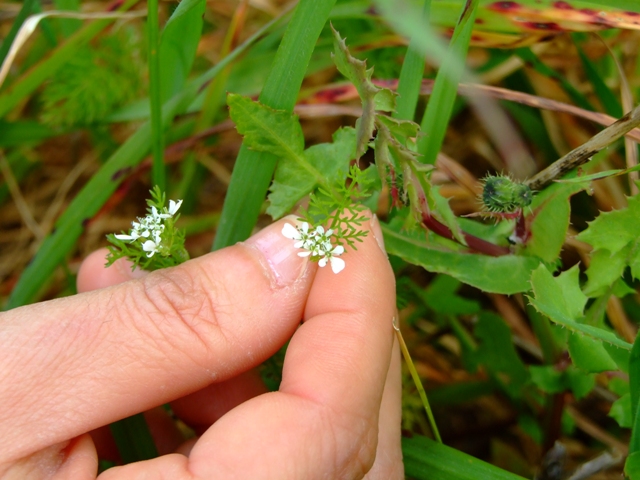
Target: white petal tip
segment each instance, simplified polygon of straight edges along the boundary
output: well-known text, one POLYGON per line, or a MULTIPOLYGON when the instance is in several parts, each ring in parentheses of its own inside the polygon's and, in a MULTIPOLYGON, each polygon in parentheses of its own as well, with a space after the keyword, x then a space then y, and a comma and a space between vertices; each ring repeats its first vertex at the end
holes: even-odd
POLYGON ((331 260, 331 266, 332 270, 336 275, 344 269, 346 265, 345 261, 339 258, 332 257, 331 260))
POLYGON ((300 238, 300 234, 298 230, 292 225, 288 223, 285 223, 282 229, 282 234, 287 238, 296 240, 300 238))

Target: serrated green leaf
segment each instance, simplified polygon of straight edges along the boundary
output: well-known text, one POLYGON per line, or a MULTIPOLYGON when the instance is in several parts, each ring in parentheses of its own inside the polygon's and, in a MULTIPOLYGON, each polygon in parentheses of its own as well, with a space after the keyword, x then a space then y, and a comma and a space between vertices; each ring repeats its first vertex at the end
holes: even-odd
POLYGON ((345 41, 335 29, 331 26, 334 38, 334 51, 332 57, 338 69, 355 87, 361 99, 363 112, 356 125, 357 132, 356 151, 356 158, 360 158, 367 148, 375 128, 375 109, 386 111, 395 111, 395 93, 374 85, 371 80, 373 68, 367 70, 365 61, 358 60, 350 54, 345 41))
POLYGON ((612 404, 608 415, 616 421, 620 427, 627 428, 631 428, 633 424, 631 406, 631 398, 630 394, 625 394, 615 401, 612 404))
POLYGON ((394 112, 396 105, 396 98, 397 94, 389 89, 383 88, 378 92, 377 92, 374 98, 375 110, 387 112, 394 112))
POLYGON ((580 288, 579 279, 580 271, 578 265, 576 265, 567 271, 561 273, 558 277, 554 277, 555 281, 562 292, 567 310, 566 311, 570 317, 576 319, 582 317, 585 306, 588 300, 580 288))
POLYGON ((301 161, 295 161, 286 157, 282 158, 278 164, 268 198, 270 203, 267 211, 275 220, 289 212, 300 199, 312 191, 317 184, 332 185, 338 183, 342 184, 345 180, 350 160, 354 157, 355 151, 356 134, 354 129, 348 127, 337 130, 333 136, 333 143, 325 143, 312 146, 303 152, 301 161), (311 168, 321 176, 321 180, 309 174, 311 168), (303 166, 300 162, 304 162, 303 166))
POLYGON ((244 141, 250 149, 263 152, 268 152, 282 158, 288 158, 294 161, 303 162, 304 136, 297 115, 281 110, 275 110, 260 103, 243 96, 230 93, 227 99, 230 110, 231 119, 235 122, 238 132, 244 136, 244 141))
POLYGON ((569 353, 574 365, 578 368, 589 373, 599 373, 605 371, 617 370, 617 365, 608 353, 601 342, 590 337, 577 334, 569 335, 568 344, 569 353))
POLYGON ((545 190, 545 195, 540 195, 539 199, 535 197, 531 207, 533 211, 531 226, 531 236, 526 245, 526 251, 530 254, 537 256, 547 262, 553 262, 557 260, 564 242, 571 212, 569 200, 572 195, 583 189, 581 185, 564 185, 556 184, 545 190))
POLYGON ((594 221, 590 223, 587 229, 580 233, 577 237, 578 240, 588 243, 594 247, 594 250, 605 249, 613 253, 617 252, 623 248, 629 243, 637 240, 640 236, 640 222, 637 221, 640 216, 640 196, 628 197, 628 204, 627 208, 608 212, 601 213, 594 221))
POLYGON ((532 271, 540 264, 539 260, 532 257, 509 255, 494 257, 483 255, 444 251, 426 243, 425 233, 420 230, 409 232, 401 231, 402 221, 387 225, 381 224, 384 235, 387 252, 403 259, 408 262, 421 266, 430 272, 444 273, 458 279, 462 282, 492 293, 511 294, 530 290, 530 285, 527 279, 532 271))
POLYGON ((576 306, 575 301, 569 296, 565 298, 565 288, 563 284, 555 279, 545 266, 541 265, 532 272, 531 281, 534 297, 528 297, 531 305, 554 322, 567 328, 571 331, 584 333, 592 337, 627 350, 631 350, 631 344, 620 339, 611 332, 595 327, 577 322, 572 316, 576 306))
POLYGON ((633 245, 628 244, 617 252, 613 254, 604 248, 596 251, 591 254, 591 261, 586 271, 588 281, 584 288, 584 293, 590 297, 597 297, 605 294, 611 287, 622 275, 627 264, 633 245))
POLYGON ((603 346, 613 360, 621 371, 625 373, 629 373, 629 367, 630 351, 611 345, 607 343, 603 343, 603 346))
POLYGON ((416 137, 419 133, 420 128, 418 124, 412 121, 408 120, 396 119, 396 118, 384 115, 381 115, 377 117, 376 121, 385 125, 394 137, 407 138, 416 137))

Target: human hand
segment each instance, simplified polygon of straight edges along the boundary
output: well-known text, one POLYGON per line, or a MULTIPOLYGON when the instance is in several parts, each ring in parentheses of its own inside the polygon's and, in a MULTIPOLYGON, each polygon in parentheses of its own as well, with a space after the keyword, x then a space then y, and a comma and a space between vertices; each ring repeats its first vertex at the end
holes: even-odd
POLYGON ((0 314, 0 405, 0 478, 94 479, 98 465, 95 447, 87 431, 171 401, 174 413, 203 434, 182 452, 107 470, 99 479, 165 478, 178 479, 240 478, 265 479, 361 478, 402 479, 400 440, 400 361, 391 323, 395 312, 394 278, 386 257, 377 244, 383 238, 375 219, 363 243, 343 256, 348 266, 340 275, 296 255, 293 242, 280 234, 285 218, 243 243, 134 280, 129 269, 121 263, 104 269, 104 252, 97 252, 85 261, 78 276, 79 295, 19 308, 0 314), (264 393, 250 371, 277 351, 290 338, 279 392, 264 393))

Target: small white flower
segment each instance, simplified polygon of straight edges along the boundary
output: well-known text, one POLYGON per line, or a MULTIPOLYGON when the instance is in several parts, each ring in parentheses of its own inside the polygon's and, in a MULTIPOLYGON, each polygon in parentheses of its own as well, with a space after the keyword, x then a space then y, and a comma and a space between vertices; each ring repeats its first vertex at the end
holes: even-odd
POLYGON ((148 240, 142 245, 142 249, 147 252, 149 252, 147 254, 148 258, 151 258, 158 250, 158 244, 152 240, 148 240))
POLYGON ((330 250, 324 250, 325 255, 318 262, 320 267, 326 266, 328 260, 331 265, 332 271, 336 274, 343 270, 345 268, 346 264, 344 260, 337 256, 344 254, 344 248, 341 244, 330 250))
POLYGON ((181 205, 183 201, 181 198, 180 200, 176 201, 172 200, 171 199, 169 203, 169 207, 168 211, 171 216, 175 215, 176 211, 177 212, 181 205))
POLYGON ((157 221, 158 220, 170 218, 172 215, 168 213, 160 213, 155 206, 151 207, 152 212, 151 214, 153 219, 157 221))
MULTIPOLYGON (((287 238, 297 240, 301 238, 301 234, 299 230, 299 229, 288 223, 285 223, 282 230, 282 234, 287 238)), ((308 225, 307 223, 307 227, 308 229, 308 225)))

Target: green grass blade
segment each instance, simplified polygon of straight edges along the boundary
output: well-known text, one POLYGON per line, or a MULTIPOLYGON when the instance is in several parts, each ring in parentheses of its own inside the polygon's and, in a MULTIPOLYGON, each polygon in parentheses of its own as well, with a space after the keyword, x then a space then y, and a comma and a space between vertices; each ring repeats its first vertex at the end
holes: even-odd
MULTIPOLYGON (((0 97, 0 118, 2 118, 27 97, 31 94, 46 80, 76 53, 78 48, 87 43, 106 27, 115 21, 115 19, 101 19, 88 24, 71 37, 48 57, 39 63, 15 81, 0 97)), ((126 0, 118 11, 126 11, 136 4, 138 0, 126 0)))
POLYGON ((152 181, 153 185, 157 185, 162 191, 166 191, 166 169, 163 158, 164 142, 161 116, 162 110, 162 105, 160 81, 159 39, 158 0, 148 0, 148 4, 147 24, 148 62, 150 97, 151 148, 153 161, 152 166, 152 181))
POLYGON ((155 458, 159 455, 143 414, 140 413, 110 424, 110 429, 118 448, 122 462, 125 464, 155 458))
POLYGON ((633 415, 633 425, 632 434, 629 454, 640 451, 640 416, 638 410, 640 403, 640 334, 634 342, 629 360, 629 384, 631 399, 631 411, 633 415))
POLYGON ((447 56, 440 66, 434 85, 421 125, 421 129, 426 135, 420 138, 417 144, 418 152, 425 156, 420 160, 428 164, 435 164, 436 159, 442 145, 457 94, 458 85, 464 72, 462 61, 466 56, 473 29, 478 4, 478 0, 468 0, 465 4, 458 24, 455 29, 450 43, 447 56))
MULTIPOLYGON (((297 6, 277 53, 271 70, 259 99, 261 103, 275 109, 292 111, 303 79, 316 42, 336 0, 302 0, 297 6)), ((225 201, 218 230, 212 248, 216 250, 248 238, 256 222, 278 159, 269 153, 252 151, 243 143, 238 155, 225 201)))
POLYGON ((2 40, 2 44, 0 46, 0 64, 5 61, 6 56, 9 51, 10 47, 13 42, 18 31, 27 17, 33 12, 37 0, 25 0, 13 23, 9 32, 6 37, 2 40))
POLYGON ((460 451, 442 444, 423 436, 415 436, 411 438, 402 438, 402 446, 406 476, 418 480, 524 480, 523 478, 473 457, 460 451))
MULTIPOLYGON (((393 115, 397 119, 413 120, 415 115, 415 111, 418 100, 426 62, 424 56, 419 47, 417 39, 413 38, 410 43, 403 64, 399 78, 398 86, 397 90, 398 96, 397 100, 396 111, 393 115)), ((426 25, 429 21, 431 6, 431 0, 424 0, 422 15, 422 20, 426 25)))
MULTIPOLYGON (((58 20, 60 26, 60 30, 65 38, 69 37, 79 29, 82 25, 82 21, 78 19, 62 18, 58 20)), ((64 10, 77 12, 80 11, 80 0, 55 0, 54 2, 56 10, 64 10)))
POLYGON ((583 66, 584 71, 589 81, 593 87, 595 93, 607 113, 615 118, 620 118, 624 113, 620 102, 616 96, 602 78, 596 67, 578 43, 579 35, 573 34, 572 36, 583 66))

